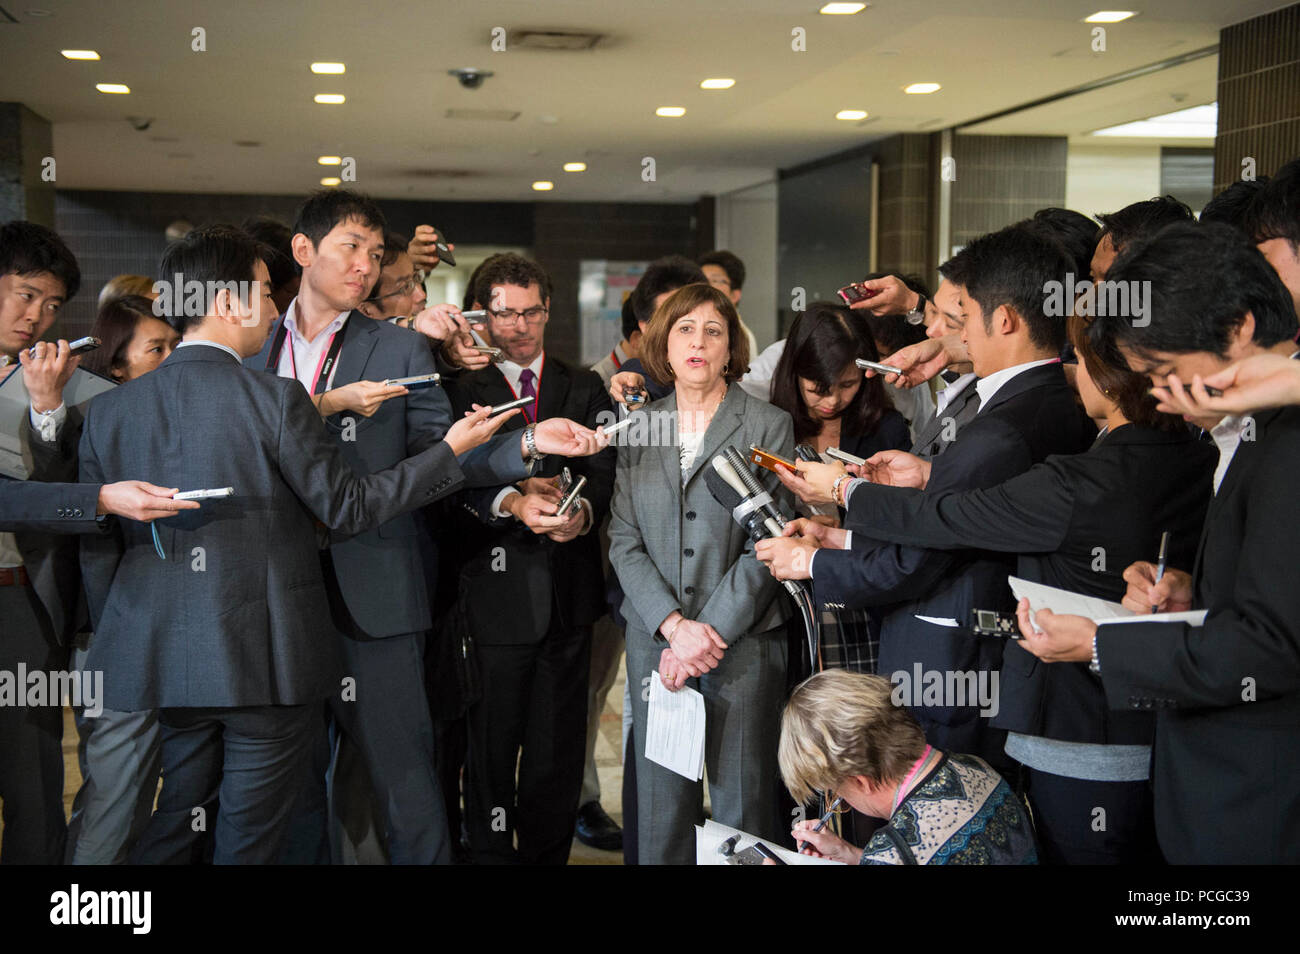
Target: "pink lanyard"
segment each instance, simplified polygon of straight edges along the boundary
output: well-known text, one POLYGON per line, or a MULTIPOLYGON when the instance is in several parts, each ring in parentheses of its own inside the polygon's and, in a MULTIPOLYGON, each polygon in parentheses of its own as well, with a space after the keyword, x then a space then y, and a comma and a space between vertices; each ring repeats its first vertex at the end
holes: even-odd
POLYGON ((902 794, 925 761, 928 757, 932 750, 932 746, 927 744, 922 756, 916 761, 896 793, 894 802, 890 812, 891 816, 897 811, 902 799, 902 794))
MULTIPOLYGON (((326 347, 323 351, 311 384, 308 388, 308 393, 314 395, 327 361, 333 364, 331 353, 334 341, 338 334, 337 330, 331 337, 326 347)), ((293 341, 290 339, 290 357, 293 376, 297 380, 296 359, 294 353, 293 341)))

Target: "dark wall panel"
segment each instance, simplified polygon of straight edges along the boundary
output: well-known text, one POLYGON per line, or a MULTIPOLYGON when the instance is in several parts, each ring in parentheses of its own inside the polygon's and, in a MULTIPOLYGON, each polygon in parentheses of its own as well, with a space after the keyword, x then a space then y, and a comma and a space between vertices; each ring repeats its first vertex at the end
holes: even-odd
POLYGON ((1214 180, 1216 193, 1243 176, 1243 160, 1252 158, 1256 175, 1273 175, 1283 163, 1300 155, 1300 4, 1296 4, 1224 29, 1220 32, 1218 90, 1218 125, 1215 146, 1214 180))

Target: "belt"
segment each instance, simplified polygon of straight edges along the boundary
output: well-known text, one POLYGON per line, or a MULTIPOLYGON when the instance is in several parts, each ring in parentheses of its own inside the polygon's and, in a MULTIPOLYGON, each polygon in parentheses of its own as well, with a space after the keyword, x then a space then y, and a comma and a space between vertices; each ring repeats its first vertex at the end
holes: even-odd
POLYGON ((20 566, 9 568, 0 568, 0 586, 30 585, 30 578, 25 566, 20 566))

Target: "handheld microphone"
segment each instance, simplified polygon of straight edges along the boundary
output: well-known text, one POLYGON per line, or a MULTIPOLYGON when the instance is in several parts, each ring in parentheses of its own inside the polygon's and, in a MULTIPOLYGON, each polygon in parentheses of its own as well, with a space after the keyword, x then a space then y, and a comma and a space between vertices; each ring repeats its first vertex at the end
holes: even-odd
MULTIPOLYGON (((761 503, 765 496, 769 502, 771 497, 760 487, 760 494, 756 496, 750 493, 741 475, 748 472, 748 468, 742 466, 739 471, 720 453, 711 460, 712 467, 704 472, 706 486, 716 501, 731 511, 733 516, 754 542, 772 537, 780 536, 783 523, 779 521, 780 515, 768 504, 761 503), (775 517, 770 516, 765 510, 771 510, 775 517)), ((798 584, 791 580, 782 581, 787 591, 797 598, 803 593, 798 584)))
POLYGON ((759 482, 750 469, 744 457, 730 444, 724 452, 727 461, 739 477, 747 491, 747 496, 755 499, 756 504, 763 508, 765 519, 775 522, 777 529, 774 534, 779 536, 786 523, 786 518, 774 507, 771 496, 759 482))

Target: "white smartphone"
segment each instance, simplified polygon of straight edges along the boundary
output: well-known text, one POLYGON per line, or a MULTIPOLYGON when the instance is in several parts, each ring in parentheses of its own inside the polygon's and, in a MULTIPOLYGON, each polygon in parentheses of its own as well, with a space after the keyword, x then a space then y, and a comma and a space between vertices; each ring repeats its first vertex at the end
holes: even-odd
POLYGON ((173 495, 173 499, 178 500, 198 500, 229 497, 234 495, 234 487, 224 487, 226 488, 196 490, 179 492, 173 495))
POLYGON ((493 406, 490 411, 488 416, 493 417, 501 413, 517 408, 532 404, 536 398, 530 397, 521 397, 509 402, 493 406))
POLYGON ((866 463, 866 459, 851 454, 842 450, 837 447, 829 447, 825 452, 826 455, 847 464, 852 464, 860 466, 866 463))
POLYGON ((611 425, 604 427, 604 434, 608 437, 632 423, 633 417, 629 416, 611 425))
POLYGON ((902 374, 904 370, 898 367, 875 362, 865 359, 856 359, 855 363, 859 368, 872 370, 884 374, 902 374))

